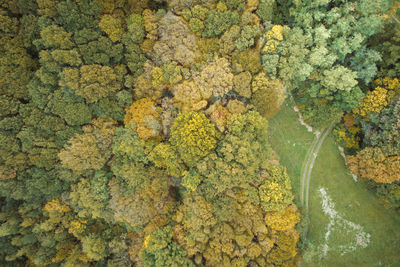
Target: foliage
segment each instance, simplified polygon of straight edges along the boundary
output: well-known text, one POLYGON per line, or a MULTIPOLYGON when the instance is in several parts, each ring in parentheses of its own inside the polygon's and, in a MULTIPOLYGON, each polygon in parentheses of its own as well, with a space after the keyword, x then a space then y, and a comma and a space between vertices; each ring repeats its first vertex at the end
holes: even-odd
POLYGON ((382 110, 379 114, 371 114, 368 116, 368 120, 361 122, 361 126, 363 134, 363 144, 368 146, 379 147, 386 153, 393 155, 398 155, 400 152, 400 141, 399 137, 400 117, 400 105, 398 99, 394 99, 390 105, 382 110))
POLYGON ((400 180, 399 172, 400 164, 400 156, 395 156, 387 155, 378 147, 374 148, 368 147, 360 151, 354 156, 348 156, 346 159, 347 164, 348 164, 351 171, 357 175, 363 178, 371 179, 379 183, 386 183, 390 184, 396 181, 400 180))
MULTIPOLYGON (((79 87, 72 87, 71 89, 75 91, 78 95, 83 97, 87 102, 92 103, 97 101, 120 89, 120 82, 114 70, 107 66, 95 65, 85 65, 81 67, 80 72, 80 76, 79 81, 75 79, 75 84, 79 84, 79 87)), ((65 77, 63 83, 71 83, 71 78, 74 79, 77 75, 75 74, 71 77, 69 72, 65 73, 65 77)))
POLYGON ((386 99, 387 94, 387 90, 381 87, 377 87, 375 90, 366 95, 366 97, 361 104, 356 108, 352 111, 357 115, 366 116, 368 113, 373 112, 379 113, 388 103, 386 99))
MULTIPOLYGON (((233 90, 239 94, 240 95, 247 98, 251 98, 252 93, 251 89, 251 85, 252 75, 248 71, 246 72, 242 72, 237 75, 234 76, 233 81, 233 90)), ((253 85, 255 82, 256 81, 253 81, 253 85)))
POLYGON ((70 140, 69 141, 69 146, 66 146, 58 155, 61 161, 62 166, 77 172, 80 173, 86 170, 100 170, 112 154, 110 150, 115 129, 115 121, 102 119, 97 119, 92 122, 92 125, 89 125, 84 128, 84 133, 77 135, 70 140))
POLYGON ((160 134, 161 130, 161 125, 160 108, 156 107, 154 102, 147 98, 144 98, 135 102, 127 109, 124 121, 125 125, 129 125, 133 121, 136 125, 136 129, 140 138, 145 140, 149 138, 156 137, 160 134))
POLYGON ((84 218, 107 218, 107 211, 105 210, 110 196, 109 195, 107 184, 112 174, 110 173, 105 173, 101 171, 97 171, 93 177, 82 177, 79 183, 72 185, 70 195, 71 203, 79 208, 78 216, 84 218))
POLYGON ((180 266, 195 266, 192 262, 185 257, 186 253, 172 240, 172 236, 171 227, 167 226, 159 229, 157 231, 146 237, 141 251, 140 256, 145 266, 166 266, 166 265, 175 267, 180 266))
POLYGON ((286 96, 286 90, 282 81, 278 79, 270 80, 267 78, 264 72, 260 72, 257 76, 255 76, 252 82, 252 89, 253 93, 252 102, 255 106, 258 112, 266 118, 272 117, 280 108, 286 96))
POLYGON ((227 30, 233 25, 238 23, 239 17, 238 13, 234 11, 226 11, 224 12, 212 10, 208 12, 207 17, 205 21, 205 28, 203 33, 202 36, 207 38, 217 36, 221 34, 227 30))
POLYGON ((99 27, 105 32, 106 32, 110 39, 114 42, 120 41, 122 39, 123 31, 122 24, 121 20, 110 15, 107 15, 107 14, 102 16, 99 23, 99 27))
POLYGON ((273 75, 277 74, 287 85, 290 90, 298 88, 303 91, 301 97, 308 100, 322 97, 334 106, 344 111, 348 111, 357 106, 363 96, 359 86, 367 85, 375 75, 377 71, 376 62, 382 57, 374 50, 367 47, 367 41, 370 36, 377 33, 382 22, 380 15, 387 10, 389 1, 373 2, 369 0, 364 1, 334 2, 327 1, 312 5, 296 1, 291 1, 287 4, 290 8, 290 16, 288 20, 293 28, 284 30, 284 37, 282 41, 266 36, 267 40, 264 50, 263 63, 264 69, 273 75), (376 7, 371 9, 365 7, 370 5, 376 7))
POLYGON ((105 244, 103 239, 97 235, 93 234, 86 236, 82 239, 82 250, 87 256, 90 260, 95 260, 95 261, 103 259, 107 254, 106 251, 106 244, 105 244))
POLYGON ((186 80, 176 85, 173 90, 174 96, 174 103, 177 108, 182 111, 198 111, 203 108, 207 105, 207 101, 202 99, 199 88, 195 82, 186 80))
POLYGON ((265 219, 266 224, 274 230, 279 231, 286 231, 294 228, 296 224, 300 222, 300 213, 296 211, 296 207, 293 205, 288 205, 283 211, 279 212, 280 211, 267 212, 267 216, 266 214, 265 219))
POLYGON ((154 45, 152 58, 155 62, 166 63, 170 63, 171 61, 175 61, 186 67, 189 67, 199 55, 198 55, 196 39, 195 37, 183 20, 183 19, 169 12, 160 20, 158 29, 160 36, 159 40, 154 45))
MULTIPOLYGON (((273 223, 265 220, 267 213, 262 207, 259 189, 266 179, 265 173, 271 164, 278 164, 268 142, 267 121, 253 109, 262 110, 261 100, 271 90, 280 96, 269 100, 280 102, 285 92, 279 79, 260 78, 263 31, 271 26, 256 15, 271 12, 263 1, 263 12, 257 12, 258 1, 229 0, 220 2, 112 0, 9 0, 0 3, 0 163, 0 265, 69 266, 166 266, 222 266, 266 266, 271 252, 279 242, 279 232, 293 232, 297 216, 293 209, 288 212, 288 224, 280 228, 273 223)), ((296 244, 296 235, 286 238, 274 262, 284 263, 295 262, 295 253, 291 244, 296 244)))
POLYGON ((291 188, 290 181, 285 169, 281 167, 271 166, 268 170, 266 174, 267 177, 259 188, 259 192, 261 204, 265 211, 281 211, 292 202, 293 196, 291 192, 291 188))
POLYGON ((175 119, 171 129, 171 133, 170 142, 172 146, 176 148, 176 150, 183 162, 189 166, 193 166, 196 162, 205 156, 216 147, 219 135, 214 126, 205 116, 203 113, 189 112, 179 113, 175 119))
POLYGON ((139 231, 143 230, 146 226, 150 231, 152 227, 163 226, 168 219, 165 217, 173 207, 173 195, 169 193, 170 182, 165 173, 155 169, 149 169, 143 174, 147 184, 141 184, 139 188, 137 186, 135 191, 130 190, 129 185, 127 187, 121 182, 114 178, 109 181, 109 191, 111 196, 109 204, 114 220, 122 224, 130 230, 139 231))
POLYGON ((400 49, 400 27, 398 11, 400 7, 399 3, 395 1, 392 1, 391 7, 383 16, 383 26, 380 30, 380 32, 372 37, 369 42, 382 56, 382 60, 378 64, 379 67, 378 76, 382 77, 387 76, 394 78, 395 77, 399 77, 400 73, 399 55, 400 49))
POLYGON ((224 58, 216 58, 215 61, 203 68, 198 76, 196 76, 194 81, 199 88, 201 95, 204 99, 208 99, 213 96, 217 97, 221 97, 231 90, 233 85, 233 75, 231 72, 229 65, 229 61, 224 58))
POLYGON ((155 147, 149 155, 149 159, 158 167, 165 168, 169 175, 178 177, 182 175, 185 169, 185 167, 182 161, 175 150, 170 144, 160 143, 155 147))
POLYGON ((271 152, 267 137, 267 122, 257 113, 253 111, 242 114, 234 114, 228 118, 227 127, 227 133, 217 147, 216 153, 212 153, 197 164, 197 169, 202 176, 206 177, 205 182, 212 190, 213 194, 218 194, 230 189, 237 187, 247 187, 248 182, 257 183, 261 168, 265 167, 267 161, 271 156, 271 152))
POLYGON ((258 7, 257 14, 264 22, 268 21, 272 21, 274 17, 274 12, 276 8, 276 1, 274 0, 261 0, 258 7))

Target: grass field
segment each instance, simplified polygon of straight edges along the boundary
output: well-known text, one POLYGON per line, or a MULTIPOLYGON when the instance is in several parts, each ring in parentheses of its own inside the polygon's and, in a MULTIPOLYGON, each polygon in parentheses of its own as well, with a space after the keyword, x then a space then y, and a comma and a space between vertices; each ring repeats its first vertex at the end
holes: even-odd
MULTIPOLYGON (((304 266, 400 266, 400 217, 397 213, 386 209, 360 184, 354 181, 346 167, 332 136, 328 136, 322 146, 314 165, 311 177, 309 203, 309 226, 307 238, 312 245, 306 250, 304 266), (323 198, 334 207, 332 213, 324 213, 322 206, 323 198), (326 194, 325 199, 320 191, 321 187, 326 194)), ((280 157, 281 163, 286 166, 291 179, 296 202, 300 205, 301 175, 302 169, 307 152, 310 148, 315 136, 299 123, 297 115, 292 109, 291 100, 286 100, 280 112, 271 119, 269 132, 271 144, 280 157)))

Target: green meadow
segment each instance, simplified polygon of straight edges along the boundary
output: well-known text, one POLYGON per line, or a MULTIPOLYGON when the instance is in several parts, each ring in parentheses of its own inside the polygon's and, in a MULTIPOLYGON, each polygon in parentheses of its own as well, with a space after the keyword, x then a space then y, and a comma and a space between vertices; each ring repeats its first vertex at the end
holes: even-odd
MULTIPOLYGON (((309 245, 304 252, 304 266, 400 266, 400 216, 396 212, 386 209, 361 183, 354 181, 331 135, 329 135, 325 140, 318 154, 312 171, 309 191, 308 230, 306 240, 309 245), (322 206, 323 200, 330 205, 330 209, 322 206), (325 191, 325 196, 320 192, 325 191)), ((281 110, 270 120, 269 127, 270 142, 280 157, 281 164, 285 165, 291 178, 296 203, 300 206, 301 180, 307 154, 311 147, 315 136, 299 123, 298 117, 292 106, 292 102, 289 98, 283 105, 281 110)), ((303 214, 307 213, 303 209, 303 214)))

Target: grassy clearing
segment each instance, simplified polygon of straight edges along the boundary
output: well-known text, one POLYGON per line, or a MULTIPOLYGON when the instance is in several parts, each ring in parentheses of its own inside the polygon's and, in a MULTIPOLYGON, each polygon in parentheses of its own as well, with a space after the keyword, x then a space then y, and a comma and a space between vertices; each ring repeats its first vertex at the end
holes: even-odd
MULTIPOLYGON (((386 209, 360 184, 355 182, 348 171, 332 137, 328 136, 319 153, 312 172, 310 187, 309 206, 309 215, 310 223, 307 237, 313 246, 306 252, 313 257, 305 261, 305 266, 400 266, 400 217, 397 213, 386 209), (354 245, 358 232, 337 222, 332 226, 327 245, 329 249, 325 257, 321 258, 322 252, 322 247, 325 243, 325 236, 330 219, 322 210, 322 199, 319 188, 324 188, 334 203, 335 209, 343 219, 361 226, 364 232, 370 234, 370 242, 366 248, 355 245, 355 251, 341 255, 350 245, 354 245)), ((271 144, 280 157, 281 163, 286 166, 291 178, 297 204, 299 201, 301 172, 307 152, 311 145, 314 138, 313 134, 308 132, 298 121, 297 115, 293 110, 288 99, 278 114, 270 120, 270 127, 269 131, 271 144)))

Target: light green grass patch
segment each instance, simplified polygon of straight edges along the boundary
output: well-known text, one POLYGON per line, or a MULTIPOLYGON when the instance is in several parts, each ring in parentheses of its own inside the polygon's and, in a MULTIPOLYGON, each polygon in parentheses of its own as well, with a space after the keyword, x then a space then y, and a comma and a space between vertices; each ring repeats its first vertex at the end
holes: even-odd
MULTIPOLYGON (((387 209, 366 189, 360 184, 354 181, 348 170, 332 137, 328 136, 321 148, 314 165, 311 177, 309 203, 309 218, 310 222, 307 237, 311 244, 306 254, 313 256, 304 262, 304 266, 400 266, 400 217, 398 213, 387 209), (330 217, 323 210, 320 188, 324 188, 333 202, 338 214, 342 219, 360 226, 363 232, 370 235, 367 247, 355 246, 354 251, 348 251, 350 246, 354 245, 354 241, 357 236, 358 231, 351 231, 345 224, 340 228, 338 223, 333 227, 327 242, 325 237, 327 233, 330 217), (322 252, 325 244, 329 247, 326 255, 322 252)), ((314 139, 314 135, 306 130, 304 126, 300 125, 298 118, 292 107, 291 100, 286 100, 280 112, 270 120, 269 134, 271 144, 280 157, 281 163, 286 166, 291 179, 296 202, 298 205, 301 188, 301 173, 306 155, 314 139)))

